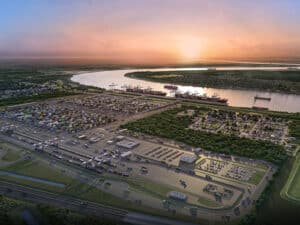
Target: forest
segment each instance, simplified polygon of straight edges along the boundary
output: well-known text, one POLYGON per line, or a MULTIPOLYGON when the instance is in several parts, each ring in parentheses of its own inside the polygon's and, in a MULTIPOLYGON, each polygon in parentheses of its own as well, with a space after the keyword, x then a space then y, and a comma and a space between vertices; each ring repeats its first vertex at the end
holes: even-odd
MULTIPOLYGON (((247 138, 241 138, 237 136, 230 136, 217 133, 210 133, 203 131, 188 129, 188 126, 192 123, 193 117, 189 116, 177 116, 178 112, 188 109, 184 106, 183 107, 164 111, 164 112, 123 125, 122 128, 126 128, 132 131, 144 133, 155 136, 172 139, 182 142, 195 147, 200 147, 209 151, 220 153, 265 160, 280 166, 287 157, 283 146, 274 144, 268 141, 254 140, 247 138)), ((201 110, 201 109, 194 107, 193 110, 201 110)), ((187 108, 191 110, 191 107, 187 108)))

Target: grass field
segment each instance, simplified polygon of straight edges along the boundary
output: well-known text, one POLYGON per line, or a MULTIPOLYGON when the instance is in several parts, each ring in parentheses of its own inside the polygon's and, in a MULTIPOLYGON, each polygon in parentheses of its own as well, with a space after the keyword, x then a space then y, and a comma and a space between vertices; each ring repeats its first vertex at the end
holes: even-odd
MULTIPOLYGON (((51 169, 51 165, 44 164, 40 162, 29 160, 22 160, 0 169, 1 170, 18 174, 52 181, 59 183, 64 184, 66 188, 46 184, 38 181, 32 181, 20 178, 17 178, 6 175, 0 175, 0 179, 25 185, 49 191, 72 195, 78 197, 94 201, 101 197, 100 202, 107 201, 107 203, 118 203, 120 199, 112 195, 110 195, 95 188, 77 181, 72 178, 51 169)), ((167 198, 167 194, 175 189, 172 187, 144 180, 138 180, 130 178, 110 177, 103 177, 103 181, 114 180, 127 183, 131 191, 138 192, 158 198, 162 200, 167 198)), ((198 204, 211 208, 218 208, 222 206, 208 199, 200 199, 198 204)), ((200 197, 192 193, 188 193, 196 197, 200 197)), ((12 145, 11 147, 17 148, 17 146, 12 145)), ((16 148, 13 152, 17 152, 16 148)), ((18 149, 19 151, 25 149, 18 149)))
POLYGON ((13 97, 5 99, 0 100, 0 106, 7 106, 11 105, 22 104, 31 102, 40 101, 53 98, 63 97, 67 96, 76 95, 75 93, 69 92, 57 92, 53 93, 42 93, 37 95, 29 96, 25 96, 13 97))
POLYGON ((0 140, 0 149, 6 151, 6 153, 2 156, 0 160, 7 162, 13 162, 18 160, 19 158, 20 160, 20 151, 24 150, 23 149, 18 147, 5 142, 1 142, 0 140))
MULTIPOLYGON (((170 217, 174 217, 182 219, 194 220, 191 218, 189 219, 183 216, 177 215, 171 215, 171 213, 157 209, 152 208, 141 205, 137 205, 134 203, 120 198, 89 185, 76 180, 65 175, 59 173, 53 170, 49 167, 43 165, 37 162, 29 161, 21 161, 14 164, 0 169, 7 171, 29 176, 53 181, 66 184, 67 185, 63 188, 52 186, 45 184, 37 182, 30 181, 22 179, 18 179, 4 175, 0 175, 0 180, 2 180, 47 191, 67 195, 89 201, 96 202, 116 207, 123 208, 126 206, 126 209, 134 211, 139 211, 150 214, 170 217)), ((146 187, 141 181, 140 183, 132 183, 131 185, 138 189, 146 187)), ((154 188, 153 186, 147 188, 154 188)))
POLYGON ((152 195, 152 196, 164 199, 166 198, 167 194, 167 193, 172 189, 165 186, 156 184, 152 182, 141 181, 133 180, 126 180, 126 182, 130 185, 130 189, 134 191, 146 193, 152 195))
POLYGON ((0 179, 18 183, 24 185, 33 187, 49 191, 66 194, 85 199, 92 201, 100 202, 110 204, 116 204, 121 200, 109 194, 103 192, 89 185, 82 183, 67 176, 59 173, 37 162, 31 161, 21 161, 1 169, 7 171, 38 178, 44 179, 61 183, 66 184, 65 188, 55 187, 37 182, 30 181, 22 179, 18 179, 2 175, 1 174, 0 179))
POLYGON ((289 194, 296 198, 300 200, 300 167, 298 167, 298 168, 292 183, 291 182, 291 186, 289 190, 289 194))
POLYGON ((16 151, 20 151, 25 150, 24 148, 14 145, 11 144, 7 142, 2 142, 2 140, 0 140, 0 149, 7 149, 16 151))
POLYGON ((182 190, 177 189, 170 186, 158 184, 152 181, 148 181, 142 180, 143 181, 133 180, 126 180, 126 182, 130 185, 130 189, 137 192, 141 192, 162 199, 162 200, 167 198, 168 193, 171 191, 177 191, 188 194, 192 195, 198 198, 198 201, 201 206, 209 208, 218 208, 222 207, 222 205, 218 203, 207 198, 201 197, 192 193, 187 192, 183 192, 182 190))
POLYGON ((14 152, 9 150, 1 159, 4 161, 9 162, 13 162, 19 159, 20 157, 18 153, 14 152))
POLYGON ((207 207, 212 208, 220 208, 221 206, 222 205, 218 203, 209 199, 201 197, 199 197, 198 200, 199 204, 200 204, 207 207))
POLYGON ((1 169, 9 172, 13 172, 19 174, 35 177, 48 180, 54 181, 60 183, 66 184, 67 185, 72 179, 57 172, 53 170, 49 169, 49 167, 42 165, 39 163, 29 160, 23 160, 11 165, 1 169))
POLYGON ((252 176, 249 180, 248 182, 256 185, 259 184, 259 183, 263 177, 265 173, 265 171, 259 171, 257 170, 252 176))
POLYGON ((293 180, 292 180, 288 189, 288 194, 292 196, 294 198, 298 199, 300 204, 300 155, 299 153, 296 159, 291 173, 290 176, 292 176, 293 180))
POLYGON ((28 180, 24 179, 21 179, 5 175, 0 175, 0 180, 5 181, 22 185, 43 190, 57 193, 58 192, 62 192, 63 190, 64 189, 56 186, 49 185, 42 183, 28 180))
POLYGON ((284 187, 281 192, 281 196, 284 197, 284 198, 300 204, 300 154, 298 153, 294 162, 293 167, 291 171, 288 179, 284 187))

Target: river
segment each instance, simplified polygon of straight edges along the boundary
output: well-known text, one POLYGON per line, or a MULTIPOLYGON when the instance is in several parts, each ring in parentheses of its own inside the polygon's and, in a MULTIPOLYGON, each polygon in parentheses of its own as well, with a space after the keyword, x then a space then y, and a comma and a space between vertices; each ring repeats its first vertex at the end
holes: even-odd
MULTIPOLYGON (((183 93, 189 92, 191 94, 211 96, 215 94, 222 98, 227 98, 229 106, 248 107, 250 108, 254 106, 262 107, 266 107, 274 111, 296 112, 300 112, 300 95, 276 93, 272 92, 267 92, 252 90, 247 90, 225 89, 200 87, 190 86, 178 85, 178 92, 183 93), (260 100, 253 100, 256 95, 266 97, 270 97, 272 101, 260 100)), ((130 87, 138 86, 142 88, 150 88, 159 91, 167 92, 167 96, 174 97, 174 91, 165 90, 163 83, 153 82, 134 79, 125 77, 124 74, 137 71, 167 71, 174 70, 172 71, 195 70, 208 70, 207 66, 197 68, 168 68, 146 69, 127 69, 84 73, 72 76, 72 81, 77 82, 84 85, 88 85, 108 89, 124 89, 124 86, 132 86, 130 87)), ((216 70, 287 70, 288 67, 277 66, 267 67, 256 66, 254 67, 246 67, 237 66, 233 67, 215 67, 216 70)), ((296 68, 300 69, 300 67, 296 68)))

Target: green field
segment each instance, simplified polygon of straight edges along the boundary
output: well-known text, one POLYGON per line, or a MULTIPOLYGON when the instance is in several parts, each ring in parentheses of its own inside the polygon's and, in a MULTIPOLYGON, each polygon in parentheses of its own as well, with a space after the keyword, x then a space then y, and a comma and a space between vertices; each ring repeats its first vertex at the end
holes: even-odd
POLYGON ((63 97, 73 95, 75 95, 75 93, 68 92, 62 91, 56 91, 58 92, 49 93, 45 93, 39 94, 32 96, 22 96, 9 98, 0 100, 0 107, 5 106, 20 104, 22 104, 36 101, 40 101, 53 98, 63 97))
POLYGON ((68 184, 72 179, 53 170, 52 170, 48 167, 40 164, 40 163, 29 160, 24 160, 16 163, 12 165, 2 168, 2 170, 19 174, 35 177, 43 179, 50 180, 60 183, 68 184))
POLYGON ((43 85, 47 87, 54 86, 55 88, 43 92, 37 91, 33 93, 28 92, 24 94, 9 95, 4 98, 0 98, 0 107, 4 107, 6 106, 26 103, 67 96, 74 95, 81 91, 102 92, 102 89, 99 88, 81 85, 70 80, 75 70, 88 70, 88 67, 83 68, 80 66, 73 66, 67 67, 53 66, 50 68, 43 66, 29 66, 23 65, 5 66, 0 64, 0 91, 7 90, 14 91, 22 89, 27 90, 34 88, 39 87, 43 85))
POLYGON ((20 160, 20 151, 24 150, 23 149, 13 145, 9 144, 10 143, 1 142, 1 139, 0 141, 0 150, 3 150, 7 152, 1 157, 2 162, 3 161, 8 162, 13 162, 18 160, 19 158, 20 160))
POLYGON ((7 162, 13 162, 19 159, 20 158, 19 154, 10 150, 0 159, 7 162))
POLYGON ((65 184, 67 186, 64 188, 57 187, 37 182, 30 181, 22 179, 18 179, 2 175, 1 179, 12 181, 25 185, 49 191, 57 192, 92 201, 121 206, 120 199, 93 187, 89 185, 82 183, 67 176, 50 169, 50 167, 41 164, 37 162, 31 161, 21 161, 14 164, 1 169, 7 171, 38 178, 44 179, 61 183, 65 184))
POLYGON ((218 208, 222 207, 222 205, 215 201, 213 201, 207 198, 201 197, 192 193, 187 192, 183 192, 183 191, 176 188, 174 188, 170 186, 158 184, 152 181, 140 180, 135 180, 125 179, 127 180, 123 180, 130 185, 130 190, 137 191, 135 192, 140 192, 159 198, 163 200, 167 198, 167 194, 171 191, 177 191, 192 195, 198 198, 198 201, 201 206, 209 208, 218 208))
POLYGON ((1 168, 2 170, 7 171, 38 178, 44 179, 61 183, 65 184, 67 186, 64 188, 57 187, 37 182, 30 181, 23 179, 18 179, 2 175, 1 174, 0 179, 18 183, 24 185, 33 187, 49 191, 65 194, 84 199, 108 204, 113 205, 118 204, 116 205, 122 206, 118 203, 122 201, 120 199, 95 188, 89 185, 82 183, 67 176, 50 169, 50 167, 44 166, 37 162, 31 161, 21 161, 14 164, 4 168, 1 168))
MULTIPOLYGON (((20 184, 37 188, 49 191, 61 193, 65 193, 84 198, 88 198, 89 200, 94 201, 97 199, 98 192, 102 192, 88 185, 84 185, 76 180, 61 173, 55 171, 51 169, 51 165, 43 164, 40 162, 29 160, 22 160, 8 166, 0 168, 1 170, 14 173, 47 180, 52 181, 66 185, 66 187, 64 188, 50 185, 36 181, 32 181, 20 178, 17 178, 6 175, 0 175, 0 179, 5 180, 11 182, 16 182, 20 184), (87 186, 90 187, 87 192, 87 186)), ((162 200, 167 198, 167 195, 170 191, 177 190, 170 186, 164 185, 159 184, 151 181, 145 180, 139 180, 130 178, 118 177, 99 177, 104 181, 114 180, 120 182, 124 182, 128 184, 131 191, 138 192, 158 198, 162 200)), ((215 208, 216 206, 218 209, 221 205, 215 202, 208 199, 199 199, 199 204, 203 206, 215 208)), ((9 147, 15 151, 13 152, 18 152, 24 150, 19 148, 16 146, 6 143, 2 143, 2 146, 9 147)), ((103 193, 108 196, 107 203, 112 196, 114 200, 115 199, 119 199, 109 194, 103 193)), ((101 202, 106 199, 103 195, 101 202)), ((195 196, 195 194, 189 193, 190 194, 195 196)), ((119 200, 115 200, 116 202, 119 200)))
POLYGON ((199 204, 203 206, 205 206, 209 208, 221 208, 222 205, 218 203, 215 201, 213 201, 209 199, 203 197, 199 197, 198 200, 199 204))
POLYGON ((289 194, 294 197, 300 200, 300 166, 298 166, 298 168, 292 183, 291 182, 291 186, 289 190, 289 194))
POLYGON ((281 192, 281 195, 285 198, 292 201, 296 202, 300 204, 300 155, 299 152, 294 162, 293 167, 291 171, 288 179, 284 187, 281 192))
POLYGON ((252 176, 249 180, 248 182, 256 185, 259 184, 259 183, 263 177, 265 173, 265 171, 259 171, 257 170, 252 176))
MULTIPOLYGON (((76 180, 72 178, 60 173, 55 171, 50 167, 40 164, 42 163, 31 161, 19 161, 12 165, 0 169, 2 170, 43 179, 65 184, 66 186, 63 188, 49 185, 42 183, 30 181, 23 179, 19 179, 12 177, 4 175, 0 175, 0 180, 6 181, 43 190, 56 193, 67 195, 89 201, 96 202, 121 208, 125 206, 127 210, 139 211, 150 214, 171 217, 175 217, 167 212, 152 208, 147 207, 142 205, 137 205, 132 202, 130 202, 98 189, 94 187, 76 180)), ((170 190, 154 184, 150 185, 151 182, 133 181, 129 183, 131 188, 134 190, 142 191, 149 194, 150 189, 152 193, 158 191, 160 196, 170 190)), ((179 215, 174 216, 183 219, 188 219, 179 215)))

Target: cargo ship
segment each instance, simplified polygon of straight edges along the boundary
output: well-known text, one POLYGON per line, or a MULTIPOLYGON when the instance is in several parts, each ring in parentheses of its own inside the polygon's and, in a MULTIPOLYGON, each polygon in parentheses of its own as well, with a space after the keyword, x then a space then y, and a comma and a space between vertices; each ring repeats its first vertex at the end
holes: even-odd
POLYGON ((259 110, 268 110, 268 107, 262 107, 256 106, 252 106, 252 109, 259 110))
POLYGON ((288 67, 287 70, 293 71, 298 70, 300 69, 297 67, 288 67))
POLYGON ((194 100, 198 100, 210 102, 215 102, 225 104, 227 104, 228 100, 228 99, 218 97, 215 93, 212 97, 203 96, 199 96, 185 93, 186 94, 176 93, 175 96, 177 98, 181 98, 194 100))
POLYGON ((159 91, 155 91, 149 88, 148 89, 144 89, 137 87, 132 87, 134 88, 128 87, 126 88, 126 92, 138 93, 143 94, 155 95, 162 96, 166 96, 167 93, 159 91))
POLYGON ((170 90, 176 90, 179 88, 177 86, 173 85, 164 85, 164 88, 170 90))
POLYGON ((271 97, 265 97, 256 95, 254 98, 256 100, 260 100, 271 101, 271 97))
POLYGON ((206 70, 211 71, 215 71, 218 70, 214 67, 210 67, 206 70))

